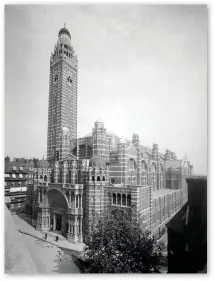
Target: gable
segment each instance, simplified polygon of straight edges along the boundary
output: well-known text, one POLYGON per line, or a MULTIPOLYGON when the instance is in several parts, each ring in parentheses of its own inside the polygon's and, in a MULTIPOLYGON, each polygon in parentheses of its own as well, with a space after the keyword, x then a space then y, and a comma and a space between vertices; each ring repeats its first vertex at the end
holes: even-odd
POLYGON ((64 160, 76 160, 76 157, 71 153, 70 153, 64 158, 62 159, 64 160))

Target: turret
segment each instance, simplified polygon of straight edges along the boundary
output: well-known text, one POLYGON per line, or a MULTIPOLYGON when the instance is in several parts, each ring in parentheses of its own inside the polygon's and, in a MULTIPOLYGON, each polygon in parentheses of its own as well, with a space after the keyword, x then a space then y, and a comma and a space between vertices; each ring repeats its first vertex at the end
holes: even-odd
POLYGON ((102 120, 97 120, 94 125, 95 125, 92 132, 93 150, 93 156, 98 155, 99 155, 105 158, 106 159, 108 159, 108 148, 107 144, 106 130, 104 127, 104 122, 100 121, 102 120))
POLYGON ((166 149, 165 156, 165 161, 171 160, 171 154, 169 149, 166 149))
POLYGON ((137 153, 137 185, 140 185, 141 181, 140 182, 141 174, 141 163, 140 150, 140 146, 139 135, 137 134, 133 134, 132 138, 132 142, 136 149, 137 153))

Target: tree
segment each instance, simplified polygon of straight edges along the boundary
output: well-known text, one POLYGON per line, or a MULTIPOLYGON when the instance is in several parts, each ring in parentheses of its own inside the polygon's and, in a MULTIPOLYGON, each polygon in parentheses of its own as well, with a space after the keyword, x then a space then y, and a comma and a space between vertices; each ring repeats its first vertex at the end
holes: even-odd
POLYGON ((108 214, 100 218, 95 228, 88 238, 84 253, 87 260, 87 266, 84 272, 93 273, 160 273, 159 267, 160 261, 163 256, 160 248, 154 239, 147 231, 143 231, 140 224, 133 225, 128 215, 119 210, 115 210, 113 214, 108 214))

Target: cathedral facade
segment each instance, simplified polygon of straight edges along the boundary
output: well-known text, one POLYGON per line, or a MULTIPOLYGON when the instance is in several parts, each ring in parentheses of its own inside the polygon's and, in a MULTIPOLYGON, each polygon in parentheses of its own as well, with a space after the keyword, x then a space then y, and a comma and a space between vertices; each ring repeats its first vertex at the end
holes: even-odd
POLYGON ((132 222, 135 223, 140 220, 144 228, 150 230, 158 240, 165 232, 165 225, 170 219, 183 205, 187 200, 187 187, 185 179, 192 174, 192 166, 186 156, 182 159, 177 159, 176 154, 168 149, 163 154, 159 151, 158 144, 153 144, 152 148, 146 147, 141 144, 138 134, 134 134, 130 140, 120 138, 115 134, 106 130, 104 122, 97 120, 89 134, 82 138, 77 138, 77 96, 78 62, 77 57, 71 44, 71 35, 65 27, 60 30, 57 43, 50 59, 50 78, 47 149, 47 157, 50 172, 49 181, 44 184, 37 185, 36 192, 36 198, 37 229, 45 231, 57 231, 73 242, 85 242, 89 234, 94 228, 100 216, 107 212, 111 212, 118 208, 130 215, 132 222))

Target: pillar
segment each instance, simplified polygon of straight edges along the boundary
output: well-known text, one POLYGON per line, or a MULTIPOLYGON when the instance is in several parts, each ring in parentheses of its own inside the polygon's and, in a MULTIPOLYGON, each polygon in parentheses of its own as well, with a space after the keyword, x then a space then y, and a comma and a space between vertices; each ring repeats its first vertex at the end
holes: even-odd
POLYGON ((38 187, 38 202, 40 202, 40 189, 38 187))
POLYGON ((41 191, 42 193, 42 202, 44 198, 44 190, 43 187, 41 191))
POLYGON ((54 169, 54 183, 58 183, 58 176, 59 170, 58 163, 56 163, 54 169))
POLYGON ((71 191, 69 191, 69 206, 71 209, 71 191))
POLYGON ((53 218, 53 230, 57 229, 56 228, 56 215, 54 213, 53 218))
POLYGON ((67 166, 66 161, 63 165, 63 169, 62 178, 62 183, 64 183, 65 185, 66 181, 67 170, 67 166))
POLYGON ((74 208, 76 208, 76 193, 74 193, 74 208))

